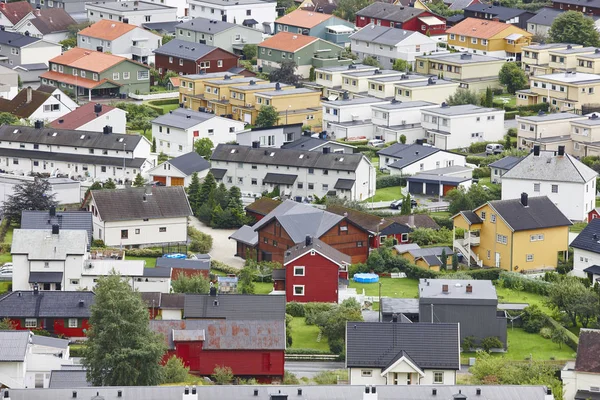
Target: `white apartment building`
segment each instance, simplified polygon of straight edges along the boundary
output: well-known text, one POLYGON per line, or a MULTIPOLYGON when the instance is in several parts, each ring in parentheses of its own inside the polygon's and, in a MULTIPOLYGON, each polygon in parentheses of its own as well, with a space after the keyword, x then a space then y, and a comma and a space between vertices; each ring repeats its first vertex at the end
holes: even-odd
POLYGON ((103 132, 80 131, 42 127, 40 122, 33 127, 5 125, 0 127, 0 169, 17 174, 40 173, 48 173, 52 176, 63 174, 79 179, 105 180, 109 178, 116 180, 133 180, 138 173, 143 173, 154 165, 149 159, 151 144, 146 138, 140 135, 118 134, 111 133, 110 127, 103 132))
POLYGON ((422 123, 428 143, 438 148, 445 150, 464 148, 468 147, 471 143, 480 141, 495 142, 503 141, 505 133, 504 124, 504 110, 468 105, 448 106, 444 102, 440 107, 422 110, 422 123))
POLYGON ((235 141, 240 145, 245 146, 252 146, 254 142, 258 142, 261 147, 267 148, 271 147, 278 148, 282 147, 285 143, 290 143, 301 138, 303 136, 302 127, 303 123, 295 123, 297 124, 278 125, 270 127, 245 129, 237 132, 235 141))
POLYGON ((568 112, 560 113, 553 113, 547 114, 541 111, 538 115, 530 116, 518 116, 515 118, 517 123, 517 145, 519 149, 531 150, 535 144, 540 145, 540 150, 558 150, 557 145, 565 145, 565 151, 570 154, 573 154, 573 145, 571 141, 572 122, 585 121, 588 117, 568 112))
POLYGON ((242 25, 259 30, 267 34, 273 34, 274 22, 278 17, 276 10, 276 2, 265 0, 241 0, 237 1, 221 0, 188 0, 189 8, 189 16, 193 18, 202 17, 200 18, 214 19, 242 25))
POLYGON ((371 121, 373 125, 373 134, 374 138, 381 139, 390 142, 394 141, 401 142, 401 137, 404 136, 406 144, 412 144, 419 140, 425 140, 425 132, 421 125, 421 110, 437 108, 437 104, 424 101, 401 102, 394 99, 391 102, 383 104, 375 104, 371 106, 372 113, 371 117, 371 121))
POLYGON ((368 97, 350 99, 348 95, 344 93, 341 100, 331 101, 322 101, 323 109, 323 129, 327 131, 330 136, 335 139, 352 139, 362 137, 365 139, 372 139, 371 108, 372 105, 385 104, 389 102, 386 100, 368 97))
POLYGON ((157 148, 157 152, 163 152, 169 156, 176 157, 194 151, 194 142, 199 139, 204 138, 210 139, 214 145, 236 141, 237 133, 243 130, 245 126, 244 122, 221 117, 210 113, 200 112, 182 108, 178 108, 158 117, 152 121, 152 136, 156 140, 157 148))
POLYGON ((135 0, 133 1, 98 1, 86 3, 85 7, 88 20, 93 23, 106 19, 130 24, 141 27, 143 23, 169 22, 177 20, 177 8, 158 3, 135 0))
POLYGON ((219 144, 211 156, 212 174, 229 188, 233 186, 239 187, 245 196, 258 196, 266 190, 271 191, 278 186, 282 196, 293 198, 303 198, 314 195, 320 196, 333 195, 350 200, 363 200, 375 195, 375 169, 367 157, 361 154, 342 154, 289 149, 257 148, 235 145, 219 144))
POLYGON ((575 221, 586 221, 590 211, 595 208, 596 189, 596 179, 598 175, 596 172, 565 152, 564 146, 559 146, 558 151, 543 151, 536 145, 531 153, 502 176, 502 200, 520 198, 521 193, 527 193, 533 196, 547 196, 560 210, 568 219, 575 221))

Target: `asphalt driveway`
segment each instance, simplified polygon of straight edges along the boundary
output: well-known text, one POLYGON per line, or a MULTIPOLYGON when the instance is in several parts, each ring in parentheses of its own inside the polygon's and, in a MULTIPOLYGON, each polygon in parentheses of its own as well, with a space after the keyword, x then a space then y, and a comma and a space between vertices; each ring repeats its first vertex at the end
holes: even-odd
POLYGON ((232 267, 240 269, 243 268, 244 260, 239 257, 235 257, 236 247, 236 242, 227 238, 236 230, 234 229, 214 229, 205 225, 195 217, 190 217, 189 224, 193 227, 204 233, 211 235, 213 238, 213 247, 210 254, 213 259, 220 261, 232 267))

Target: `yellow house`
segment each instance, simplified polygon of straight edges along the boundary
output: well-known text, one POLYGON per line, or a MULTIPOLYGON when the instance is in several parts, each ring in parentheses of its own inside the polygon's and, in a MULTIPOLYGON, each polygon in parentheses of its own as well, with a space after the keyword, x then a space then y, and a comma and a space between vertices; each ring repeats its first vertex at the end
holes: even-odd
POLYGON ((549 52, 550 59, 549 66, 552 70, 552 72, 562 72, 575 69, 578 65, 578 57, 595 53, 596 49, 595 47, 574 47, 569 45, 564 49, 556 49, 549 52))
POLYGON ((395 84, 396 91, 395 98, 396 100, 405 102, 408 101, 426 101, 435 103, 439 103, 440 99, 447 99, 449 96, 454 95, 460 84, 457 82, 444 79, 438 79, 430 78, 422 81, 406 81, 395 84))
POLYGON ((523 47, 530 45, 533 34, 511 24, 504 23, 497 21, 472 18, 466 18, 466 19, 447 30, 448 38, 448 45, 453 47, 461 51, 503 58, 509 60, 520 60, 523 47))
POLYGON ((251 82, 260 83, 264 83, 268 82, 252 77, 243 77, 233 79, 227 76, 223 79, 219 80, 214 80, 205 82, 204 101, 207 111, 211 111, 218 115, 228 115, 232 114, 231 106, 229 101, 230 97, 230 88, 236 86, 250 84, 251 82))
POLYGON ((310 126, 321 126, 322 118, 322 108, 320 100, 321 92, 312 90, 305 88, 296 88, 287 90, 275 90, 255 93, 256 102, 254 107, 258 113, 262 106, 272 106, 279 112, 279 124, 284 125, 299 123, 310 126))
POLYGON ((548 74, 552 72, 552 68, 550 66, 551 57, 550 52, 558 50, 566 50, 569 46, 572 48, 580 48, 584 46, 580 45, 573 45, 562 43, 552 43, 548 44, 539 44, 524 46, 522 50, 521 66, 525 72, 531 76, 548 74))
POLYGON ((407 245, 407 250, 402 250, 403 246, 399 246, 400 250, 396 249, 397 253, 419 267, 436 271, 439 271, 442 264, 441 256, 444 251, 448 259, 446 259, 447 267, 451 266, 453 251, 448 247, 439 247, 417 248, 412 248, 412 245, 407 245))
POLYGON ((463 211, 453 216, 454 230, 454 249, 471 262, 481 267, 494 267, 515 272, 552 270, 556 268, 559 252, 567 252, 569 243, 568 234, 571 223, 552 201, 545 196, 529 198, 524 192, 520 199, 491 201, 471 211, 463 211), (464 237, 456 238, 456 228, 464 230, 464 237))
POLYGON ((227 72, 217 72, 211 73, 199 74, 180 76, 179 97, 179 102, 184 104, 184 107, 187 108, 196 110, 200 107, 206 107, 202 103, 204 99, 205 87, 205 83, 209 81, 222 80, 226 76, 233 78, 231 79, 243 78, 243 75, 234 74, 227 72))
POLYGON ((266 92, 280 89, 283 90, 288 90, 296 87, 292 85, 266 82, 258 83, 251 81, 250 83, 243 85, 230 87, 229 91, 230 95, 229 102, 231 106, 232 118, 242 121, 248 124, 254 124, 258 111, 255 106, 256 102, 255 94, 258 92, 266 92))

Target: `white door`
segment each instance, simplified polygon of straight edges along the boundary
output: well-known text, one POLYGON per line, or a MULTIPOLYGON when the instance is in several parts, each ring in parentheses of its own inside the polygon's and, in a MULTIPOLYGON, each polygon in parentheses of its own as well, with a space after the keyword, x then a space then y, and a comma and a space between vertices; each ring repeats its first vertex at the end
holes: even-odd
POLYGON ((252 123, 251 122, 251 114, 247 113, 244 113, 244 122, 248 124, 252 123))
POLYGON ((500 253, 496 252, 495 255, 495 266, 498 268, 500 268, 500 253))

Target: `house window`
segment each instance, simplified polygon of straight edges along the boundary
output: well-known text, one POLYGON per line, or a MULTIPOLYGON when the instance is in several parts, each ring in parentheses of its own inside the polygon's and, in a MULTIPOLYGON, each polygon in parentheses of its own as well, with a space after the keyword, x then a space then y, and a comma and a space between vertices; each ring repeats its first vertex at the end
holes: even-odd
POLYGON ((122 76, 124 80, 126 80, 130 79, 130 72, 123 72, 123 75, 122 76))
POLYGON ((434 379, 433 383, 436 384, 443 384, 444 382, 444 373, 440 371, 435 371, 434 374, 434 379))
POLYGON ((558 185, 554 185, 553 183, 551 191, 553 192, 551 193, 557 193, 559 192, 558 187, 558 185))
POLYGON ((372 370, 361 370, 361 377, 372 377, 372 370))
POLYGON ((113 72, 113 80, 119 80, 120 78, 120 74, 119 72, 115 72, 114 74, 113 72))
POLYGON ((486 213, 487 212, 483 211, 481 213, 481 219, 484 220, 486 219, 486 213))
POLYGON ((147 70, 137 71, 138 80, 148 80, 149 78, 149 71, 147 70))
POLYGON ((534 255, 532 254, 527 254, 526 257, 526 262, 533 262, 534 258, 534 255))
POLYGON ((294 269, 294 276, 305 276, 305 267, 303 266, 295 266, 294 269))
POLYGON ((167 228, 165 227, 159 227, 159 231, 160 233, 164 233, 167 232, 167 228))
POLYGON ((357 241, 356 243, 356 247, 360 248, 363 247, 364 244, 363 241, 357 241))
POLYGON ((37 326, 37 319, 33 318, 26 318, 25 321, 25 327, 28 328, 36 328, 37 326))
POLYGON ((403 242, 407 242, 409 238, 409 237, 408 233, 402 233, 401 236, 401 241, 403 242))
POLYGON ((256 178, 252 178, 251 180, 251 184, 253 185, 257 185, 257 180, 256 178))
POLYGON ((492 214, 490 220, 492 223, 496 223, 496 215, 494 214, 492 214))
POLYGON ((136 229, 135 230, 135 234, 140 234, 140 229, 138 228, 136 229))
POLYGON ((121 230, 121 239, 128 239, 128 230, 121 230))
POLYGON ((293 287, 294 295, 299 296, 304 296, 304 290, 305 286, 303 285, 294 285, 293 287))
POLYGON ((173 63, 173 57, 170 56, 169 59, 169 63, 173 63))
POLYGON ((530 240, 531 242, 536 241, 543 241, 544 239, 544 234, 538 234, 534 235, 530 235, 530 240))
POLYGON ((497 243, 504 244, 506 245, 507 243, 507 236, 503 235, 497 234, 497 243))
POLYGON ((180 58, 179 61, 179 65, 182 66, 183 66, 184 62, 184 60, 180 58))
POLYGON ((540 192, 540 183, 534 183, 534 192, 540 192))
POLYGON ((79 280, 77 279, 71 279, 70 282, 71 285, 79 285, 79 280))
POLYGON ((69 318, 68 321, 68 327, 71 328, 77 328, 78 326, 78 319, 76 318, 69 318))

